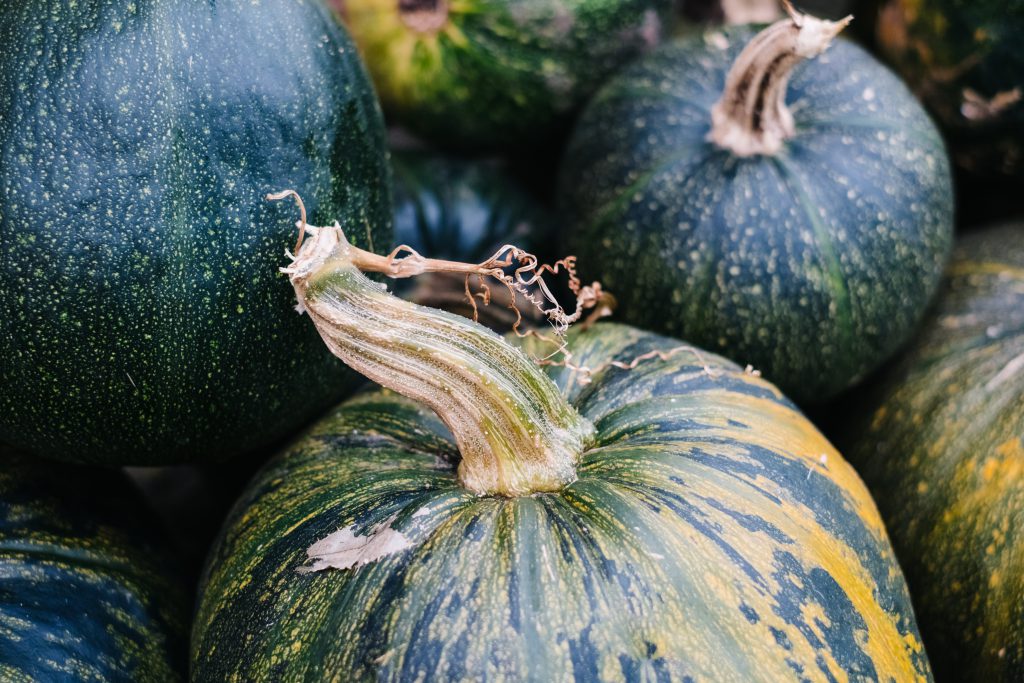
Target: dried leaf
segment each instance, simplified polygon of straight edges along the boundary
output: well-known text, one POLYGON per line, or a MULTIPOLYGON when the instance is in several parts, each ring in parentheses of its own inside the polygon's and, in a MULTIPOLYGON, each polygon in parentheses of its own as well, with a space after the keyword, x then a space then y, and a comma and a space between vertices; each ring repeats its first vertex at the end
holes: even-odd
POLYGON ((393 517, 366 535, 355 535, 353 525, 343 528, 312 544, 307 550, 307 561, 313 561, 312 565, 300 567, 297 571, 303 574, 322 571, 331 568, 343 570, 371 563, 389 555, 397 553, 412 546, 408 538, 401 533, 391 528, 393 517))

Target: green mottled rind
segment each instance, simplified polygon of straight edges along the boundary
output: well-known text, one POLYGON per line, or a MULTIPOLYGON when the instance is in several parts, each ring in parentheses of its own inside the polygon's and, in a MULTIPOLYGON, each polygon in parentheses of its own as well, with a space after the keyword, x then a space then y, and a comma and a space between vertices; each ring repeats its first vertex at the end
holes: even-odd
POLYGON ((466 0, 448 2, 448 21, 437 33, 420 33, 409 28, 398 14, 398 0, 344 0, 344 19, 362 52, 386 111, 404 126, 430 140, 462 149, 500 148, 511 149, 548 140, 556 128, 615 70, 642 50, 660 40, 665 22, 671 21, 671 0, 466 0))
POLYGON ((268 204, 265 193, 291 187, 302 193, 312 222, 340 221, 349 237, 364 247, 385 248, 390 242, 391 202, 382 118, 354 48, 324 8, 311 0, 172 2, 168 0, 0 2, 0 438, 35 454, 90 462, 152 464, 232 455, 278 440, 334 403, 355 379, 325 348, 308 322, 293 313, 294 292, 277 270, 283 251, 295 245, 295 203, 268 204))
POLYGON ((579 479, 558 493, 510 499, 474 496, 456 483, 456 449, 436 415, 394 394, 373 391, 348 401, 259 473, 237 505, 210 557, 193 634, 193 674, 197 680, 735 680, 930 680, 906 589, 873 503, 853 471, 821 435, 772 386, 724 360, 686 347, 666 361, 647 361, 631 371, 598 368, 612 358, 626 361, 650 350, 680 348, 677 342, 622 326, 600 325, 571 339, 577 361, 599 370, 587 387, 562 368, 549 370, 562 392, 597 428, 596 443, 581 456, 579 479), (413 542, 413 548, 356 569, 300 574, 309 545, 350 524, 366 530, 393 517, 393 526, 413 542))
POLYGON ((127 683, 166 683, 184 679, 186 637, 190 603, 184 589, 171 569, 172 559, 151 540, 157 535, 157 522, 124 476, 117 472, 94 470, 72 465, 44 465, 0 447, 0 679, 14 683, 34 681, 105 681, 127 683))
POLYGON ((986 100, 1018 88, 1024 93, 1024 0, 889 0, 880 11, 876 37, 880 50, 928 106, 950 140, 954 160, 965 169, 981 176, 1024 175, 1024 100, 1018 101, 991 118, 968 118, 963 107, 965 89, 973 90, 986 100))
POLYGON ((554 222, 548 211, 495 162, 474 161, 420 151, 393 151, 391 156, 394 180, 394 244, 406 244, 427 257, 476 263, 485 260, 506 244, 513 244, 532 253, 549 241, 554 222))
POLYGON ((708 141, 712 107, 722 94, 727 71, 754 32, 747 27, 705 36, 697 35, 668 44, 622 72, 596 95, 577 124, 561 174, 560 195, 569 220, 569 252, 577 254, 584 280, 598 279, 619 299, 618 318, 649 330, 673 334, 757 368, 799 403, 820 402, 851 385, 893 353, 909 336, 935 290, 950 248, 953 226, 952 190, 947 158, 940 136, 918 103, 894 75, 853 44, 841 40, 820 57, 796 66, 786 99, 795 119, 796 133, 777 155, 739 158, 708 141))
POLYGON ((950 681, 1019 681, 1024 679, 1024 224, 1017 223, 968 235, 959 244, 937 305, 914 343, 866 407, 863 429, 856 430, 849 453, 877 499, 908 579, 926 643, 937 672, 950 681))

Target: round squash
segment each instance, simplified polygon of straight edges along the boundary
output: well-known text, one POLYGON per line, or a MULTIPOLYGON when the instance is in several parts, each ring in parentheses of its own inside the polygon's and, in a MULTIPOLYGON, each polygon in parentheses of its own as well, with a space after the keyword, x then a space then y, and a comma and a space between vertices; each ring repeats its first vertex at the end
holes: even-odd
POLYGON ((553 221, 546 209, 517 183, 502 167, 493 162, 473 161, 421 151, 392 151, 395 213, 394 219, 395 245, 404 244, 423 254, 438 258, 477 262, 487 259, 505 244, 512 244, 531 252, 548 241, 553 221))
POLYGON ((396 393, 373 390, 344 404, 260 472, 237 504, 209 558, 193 634, 192 671, 198 680, 328 679, 347 680, 781 680, 800 678, 930 680, 905 586, 873 503, 851 467, 775 387, 725 360, 670 339, 623 326, 598 325, 569 339, 574 361, 591 369, 591 383, 562 366, 543 371, 504 339, 460 317, 394 299, 352 267, 357 258, 344 240, 332 247, 323 228, 288 270, 303 305, 333 351, 373 379, 418 398, 437 412, 396 393))
POLYGON ((672 0, 508 0, 501 2, 486 0, 344 0, 341 13, 365 58, 386 112, 395 120, 426 139, 452 147, 476 151, 485 148, 515 149, 524 145, 537 146, 550 139, 557 128, 620 64, 661 39, 664 24, 671 19, 672 0))
MULTIPOLYGON (((467 160, 419 151, 392 152, 395 202, 395 245, 404 244, 423 254, 470 263, 483 262, 509 243, 534 254, 537 249, 550 249, 550 236, 554 233, 552 216, 504 168, 493 163, 467 160)), ((512 299, 503 288, 491 288, 492 302, 489 306, 474 305, 467 295, 465 275, 441 272, 424 274, 415 278, 395 281, 394 290, 411 301, 471 317, 498 331, 510 331, 518 317, 508 306, 512 299)), ((531 322, 535 319, 533 310, 524 310, 531 322)), ((540 253, 540 258, 548 258, 550 254, 540 253)))
POLYGON ((385 249, 391 240, 391 200, 382 117, 354 48, 328 12, 316 2, 224 0, 214 3, 119 0, 73 3, 53 0, 0 5, 0 439, 37 455, 109 464, 153 464, 225 457, 275 442, 337 401, 355 378, 323 349, 315 334, 292 310, 295 294, 273 267, 283 251, 294 245, 293 216, 263 199, 268 191, 303 186, 311 217, 337 218, 361 245, 385 249))
POLYGON ((876 496, 907 577, 936 673, 946 680, 1018 681, 1024 678, 1024 223, 1019 222, 966 235, 959 244, 936 306, 911 347, 866 403, 865 418, 849 440, 851 458, 876 496))
POLYGON ((598 279, 618 297, 620 319, 656 331, 674 334, 758 369, 800 403, 819 402, 852 385, 905 342, 935 291, 950 247, 953 228, 952 183, 942 139, 921 107, 894 76, 859 47, 842 41, 813 61, 798 64, 809 46, 821 48, 840 26, 800 15, 769 26, 757 39, 752 28, 721 29, 670 43, 620 73, 595 96, 577 124, 562 168, 560 196, 570 227, 568 251, 576 253, 585 279, 598 279))
POLYGON ((5 681, 95 680, 164 683, 185 679, 186 632, 190 603, 180 579, 169 569, 175 565, 168 552, 154 541, 158 525, 128 481, 117 472, 92 470, 74 465, 45 465, 0 446, 0 676, 5 681))
POLYGON ((1024 50, 1019 37, 1024 31, 1024 3, 1019 0, 887 0, 880 10, 876 36, 879 49, 927 105, 950 140, 953 157, 958 165, 976 175, 1020 177, 1024 172, 1024 50))
MULTIPOLYGON (((780 0, 687 0, 681 4, 686 17, 703 22, 723 22, 732 24, 751 23, 766 23, 776 20, 782 13, 782 6, 780 0)), ((857 0, 803 0, 797 3, 800 10, 814 16, 836 20, 843 18, 852 12, 858 4, 857 0)))

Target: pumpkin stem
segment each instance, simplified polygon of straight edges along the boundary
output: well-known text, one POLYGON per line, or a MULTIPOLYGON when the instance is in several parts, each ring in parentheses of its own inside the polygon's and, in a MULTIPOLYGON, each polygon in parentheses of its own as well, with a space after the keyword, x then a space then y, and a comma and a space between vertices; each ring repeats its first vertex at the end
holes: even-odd
POLYGON ((760 154, 773 155, 781 150, 783 142, 795 134, 794 118, 785 103, 788 80, 793 68, 804 59, 810 59, 824 52, 833 40, 852 20, 852 15, 836 22, 818 19, 798 12, 787 2, 786 9, 790 16, 775 23, 758 33, 738 56, 728 74, 723 94, 712 110, 712 127, 707 139, 741 157, 760 154))
MULTIPOLYGON (((458 472, 461 484, 475 493, 515 496, 560 489, 576 479, 576 464, 594 428, 564 399, 551 379, 525 354, 488 329, 462 317, 402 300, 365 276, 363 271, 403 275, 402 263, 351 246, 339 226, 325 228, 306 227, 309 236, 288 267, 281 270, 289 275, 302 309, 309 314, 329 349, 352 368, 383 386, 431 407, 451 430, 462 457, 458 472)), ((441 270, 466 273, 476 266, 423 259, 406 265, 422 272, 441 270)))
POLYGON ((297 192, 289 189, 276 193, 267 194, 265 198, 270 201, 277 201, 289 197, 293 197, 297 203, 300 210, 299 233, 297 241, 294 250, 297 253, 300 249, 304 238, 307 225, 307 215, 305 206, 303 201, 297 192))

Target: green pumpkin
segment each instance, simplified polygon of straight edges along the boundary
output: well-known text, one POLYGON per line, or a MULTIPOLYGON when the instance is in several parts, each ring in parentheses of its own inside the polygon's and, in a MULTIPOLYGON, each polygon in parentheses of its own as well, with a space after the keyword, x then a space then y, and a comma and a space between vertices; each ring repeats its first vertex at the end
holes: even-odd
POLYGON ((1019 40, 1024 28, 1024 2, 1016 0, 888 0, 880 9, 876 37, 879 50, 924 101, 950 140, 954 159, 963 169, 981 176, 1021 176, 1024 172, 1024 48, 1019 40))
MULTIPOLYGON (((595 96, 577 124, 561 171, 560 194, 569 225, 568 250, 578 255, 583 279, 598 279, 619 299, 618 318, 651 330, 676 335, 758 369, 799 403, 817 403, 847 388, 890 356, 909 337, 935 290, 950 247, 953 228, 952 188, 946 153, 937 130, 906 88, 887 70, 857 46, 841 40, 816 59, 796 66, 786 84, 795 54, 770 50, 732 85, 744 92, 727 92, 726 77, 756 33, 752 28, 729 28, 681 39, 665 46, 620 73, 595 96), (716 102, 733 103, 755 103, 745 124, 767 137, 767 119, 789 129, 785 136, 770 137, 776 149, 735 151, 710 140, 716 102), (769 111, 777 103, 791 118, 769 111)), ((786 40, 803 31, 787 19, 765 30, 786 40)))
POLYGON ((367 63, 386 112, 405 127, 431 141, 463 149, 536 147, 548 140, 574 110, 622 63, 661 39, 663 24, 671 19, 672 0, 510 0, 499 2, 488 0, 344 0, 341 12, 367 63))
MULTIPOLYGON (((619 325, 601 324, 568 338, 574 361, 591 369, 592 382, 561 366, 542 371, 498 336, 456 316, 395 300, 341 260, 352 257, 348 244, 331 250, 323 229, 289 269, 301 301, 334 352, 371 377, 423 397, 438 413, 391 391, 369 391, 340 406, 258 474, 237 504, 209 558, 192 637, 192 671, 197 680, 783 680, 797 677, 870 680, 931 680, 904 583, 871 498, 850 466, 775 387, 727 361, 671 339, 619 325), (609 366, 644 358, 632 371, 609 366)), ((533 341, 534 355, 551 349, 533 341)))
POLYGON ((504 245, 511 244, 532 252, 549 240, 553 221, 547 210, 512 178, 504 168, 493 162, 475 161, 420 151, 393 151, 392 155, 395 213, 395 244, 404 244, 429 257, 472 262, 484 261, 504 245))
MULTIPOLYGON (((687 0, 681 4, 683 11, 688 18, 702 22, 712 22, 741 23, 761 21, 771 21, 779 17, 783 11, 780 0, 687 0)), ((863 4, 864 0, 802 0, 797 3, 800 10, 814 16, 836 20, 854 12, 857 4, 863 4)))
POLYGON ((849 437, 851 458, 876 496, 907 578, 920 618, 922 632, 936 670, 947 680, 1018 681, 1024 677, 1024 223, 1019 222, 970 234, 960 241, 936 306, 912 346, 861 408, 864 418, 849 437))
POLYGON ((354 48, 326 9, 315 2, 222 0, 212 4, 162 0, 37 0, 0 3, 0 439, 36 455, 108 464, 156 464, 225 457, 274 443, 339 400, 355 377, 324 350, 315 333, 293 312, 294 294, 273 266, 295 239, 293 207, 267 203, 265 194, 289 187, 301 188, 311 218, 338 219, 360 244, 383 249, 390 243, 391 203, 382 116, 354 48))
POLYGON ((167 551, 153 540, 157 533, 157 522, 126 479, 117 472, 93 470, 78 466, 43 464, 0 447, 0 679, 7 681, 131 681, 139 683, 167 683, 185 678, 185 650, 189 603, 183 586, 170 568, 175 564, 167 551))
MULTIPOLYGON (((503 246, 510 244, 535 254, 544 261, 551 260, 551 237, 554 233, 554 220, 549 210, 528 193, 504 167, 493 161, 471 160, 422 151, 393 151, 395 245, 407 245, 422 255, 470 263, 480 263, 492 257, 503 246)), ((453 273, 428 273, 409 279, 396 280, 393 285, 395 291, 411 301, 477 318, 481 323, 498 331, 509 331, 516 323, 516 315, 508 306, 510 299, 503 288, 491 288, 492 305, 475 307, 465 293, 465 276, 453 273)), ((531 324, 536 318, 532 310, 523 310, 531 324)))

